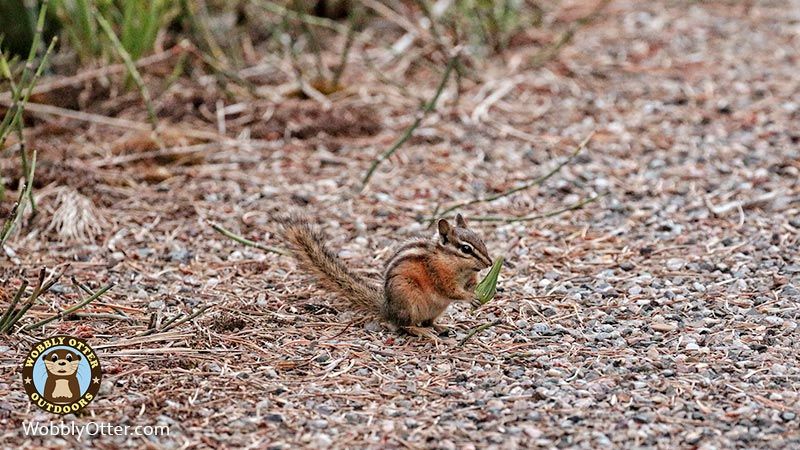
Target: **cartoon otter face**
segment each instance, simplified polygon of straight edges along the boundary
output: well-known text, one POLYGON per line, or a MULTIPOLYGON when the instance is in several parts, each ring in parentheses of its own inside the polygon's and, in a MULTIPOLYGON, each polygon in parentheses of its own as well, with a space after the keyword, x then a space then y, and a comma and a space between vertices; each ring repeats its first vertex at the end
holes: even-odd
POLYGON ((80 355, 69 350, 63 349, 59 349, 51 352, 43 357, 46 369, 50 375, 61 377, 73 375, 77 371, 81 359, 80 355))

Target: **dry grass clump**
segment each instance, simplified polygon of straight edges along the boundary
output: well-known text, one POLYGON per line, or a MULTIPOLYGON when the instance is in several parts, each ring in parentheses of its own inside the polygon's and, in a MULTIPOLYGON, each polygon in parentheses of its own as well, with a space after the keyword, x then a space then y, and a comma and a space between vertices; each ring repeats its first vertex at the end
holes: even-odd
POLYGON ((51 206, 53 210, 50 215, 50 222, 44 232, 55 234, 63 242, 92 242, 102 233, 109 223, 102 212, 94 204, 92 200, 69 187, 64 186, 55 188, 51 195, 55 196, 51 206))

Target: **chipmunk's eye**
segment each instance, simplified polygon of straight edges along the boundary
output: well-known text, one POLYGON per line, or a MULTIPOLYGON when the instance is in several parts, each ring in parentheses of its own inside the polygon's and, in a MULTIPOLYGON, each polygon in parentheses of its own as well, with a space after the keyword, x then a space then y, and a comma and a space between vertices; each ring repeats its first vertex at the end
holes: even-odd
POLYGON ((472 248, 470 245, 462 244, 460 247, 460 249, 463 253, 468 254, 472 254, 472 248))

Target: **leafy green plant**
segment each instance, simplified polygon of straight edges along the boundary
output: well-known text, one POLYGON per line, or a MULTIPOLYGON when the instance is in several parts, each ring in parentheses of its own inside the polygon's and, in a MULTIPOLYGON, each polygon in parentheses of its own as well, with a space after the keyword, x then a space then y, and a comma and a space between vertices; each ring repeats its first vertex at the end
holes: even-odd
POLYGON ((89 61, 115 54, 112 44, 104 35, 97 21, 98 14, 108 22, 114 30, 122 46, 134 61, 153 50, 160 29, 166 26, 174 17, 178 9, 177 0, 55 0, 56 12, 68 40, 82 61, 89 61))
POLYGON ((496 287, 500 270, 504 261, 504 257, 499 257, 494 262, 489 272, 483 280, 476 286, 475 293, 481 304, 484 304, 493 299, 496 294, 496 287))
POLYGON ((0 2, 0 34, 4 39, 0 48, 9 50, 13 54, 22 55, 26 53, 33 40, 33 25, 30 13, 26 7, 23 0, 5 0, 0 2))
POLYGON ((496 51, 501 51, 506 48, 512 36, 527 26, 537 26, 541 21, 543 11, 534 2, 519 0, 458 0, 452 10, 451 20, 464 23, 461 28, 476 40, 475 44, 487 45, 496 51))
POLYGON ((19 198, 14 206, 10 215, 4 222, 0 230, 0 248, 4 245, 13 230, 15 225, 23 215, 27 201, 35 214, 35 205, 32 193, 32 186, 35 169, 36 151, 29 157, 24 144, 23 125, 23 112, 26 105, 56 43, 58 39, 54 38, 36 67, 35 63, 37 54, 41 43, 48 4, 48 0, 44 0, 39 11, 36 30, 26 63, 19 79, 15 81, 9 60, 4 53, 0 52, 0 78, 8 81, 11 91, 11 98, 10 105, 0 123, 0 149, 3 147, 9 135, 15 131, 19 134, 20 142, 20 150, 21 166, 25 181, 24 187, 20 187, 19 198))

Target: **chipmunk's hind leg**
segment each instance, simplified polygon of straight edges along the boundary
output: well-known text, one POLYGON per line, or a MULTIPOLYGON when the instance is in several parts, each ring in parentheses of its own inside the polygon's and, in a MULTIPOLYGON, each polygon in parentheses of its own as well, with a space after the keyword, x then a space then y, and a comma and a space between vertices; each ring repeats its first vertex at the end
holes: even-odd
POLYGON ((421 323, 421 326, 425 327, 429 327, 433 329, 438 335, 449 335, 451 332, 451 327, 435 323, 435 319, 429 319, 421 323))
POLYGON ((421 337, 429 339, 435 341, 439 340, 438 336, 433 332, 431 328, 426 327, 410 326, 402 326, 401 328, 409 334, 417 337, 421 337))

